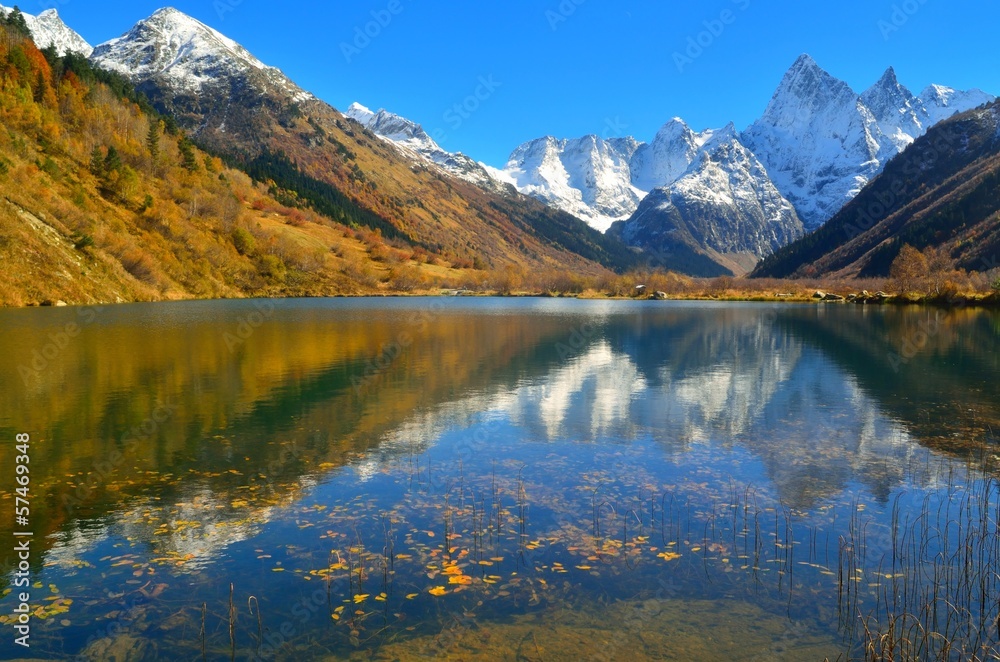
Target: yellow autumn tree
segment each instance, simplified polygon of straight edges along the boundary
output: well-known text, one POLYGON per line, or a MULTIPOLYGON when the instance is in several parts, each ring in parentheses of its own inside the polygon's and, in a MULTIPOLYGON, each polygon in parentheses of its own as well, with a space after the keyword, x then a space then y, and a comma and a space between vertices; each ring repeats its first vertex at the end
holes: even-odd
POLYGON ((926 256, 911 245, 905 244, 890 267, 890 276, 893 286, 899 293, 904 295, 916 291, 921 285, 928 273, 928 261, 926 256))

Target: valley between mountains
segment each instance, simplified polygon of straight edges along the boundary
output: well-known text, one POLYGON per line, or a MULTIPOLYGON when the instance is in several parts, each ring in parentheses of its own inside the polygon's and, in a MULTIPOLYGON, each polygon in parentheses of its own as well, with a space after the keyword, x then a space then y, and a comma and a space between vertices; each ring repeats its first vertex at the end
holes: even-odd
POLYGON ((632 137, 543 137, 515 147, 500 168, 442 148, 419 124, 386 110, 354 104, 340 112, 220 32, 172 8, 161 9, 106 43, 92 47, 51 9, 34 16, 2 7, 2 120, 7 131, 0 141, 0 257, 9 268, 0 277, 0 303, 12 305, 259 296, 314 296, 454 291, 584 293, 628 297, 639 281, 686 294, 705 292, 707 278, 887 279, 904 248, 937 257, 938 270, 972 289, 992 283, 1000 241, 1000 147, 997 99, 987 92, 932 85, 916 95, 901 84, 891 66, 871 87, 859 93, 804 54, 791 65, 759 119, 749 126, 696 130, 680 118, 669 119, 648 143, 632 137))

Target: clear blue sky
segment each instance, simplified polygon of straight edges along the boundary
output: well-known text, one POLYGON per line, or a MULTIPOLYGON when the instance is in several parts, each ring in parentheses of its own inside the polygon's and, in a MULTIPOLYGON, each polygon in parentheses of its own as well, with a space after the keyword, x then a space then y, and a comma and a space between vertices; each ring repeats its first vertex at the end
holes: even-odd
MULTIPOLYGON (((302 86, 342 110, 355 100, 375 109, 383 107, 419 122, 431 133, 437 133, 444 147, 500 167, 517 144, 544 135, 629 134, 648 141, 669 118, 679 115, 696 129, 720 127, 731 121, 742 129, 762 113, 781 77, 799 54, 810 53, 823 68, 861 91, 877 80, 888 65, 894 66, 902 83, 916 93, 932 82, 960 88, 976 87, 1000 95, 1000 2, 980 0, 842 0, 838 2, 807 2, 788 0, 712 0, 708 2, 613 0, 508 0, 477 3, 400 0, 357 0, 320 3, 277 3, 260 0, 175 0, 174 6, 237 40, 266 63, 277 66, 302 86), (391 18, 385 26, 370 25, 371 42, 345 56, 343 44, 355 44, 356 30, 373 21, 372 11, 391 18), (704 49, 680 68, 674 57, 700 36, 704 49), (448 112, 478 90, 484 100, 468 103, 476 112, 448 112), (491 79, 500 86, 488 91, 479 81, 491 79)), ((154 0, 31 0, 20 7, 31 14, 55 4, 66 22, 95 45, 120 34, 163 4, 154 0)))

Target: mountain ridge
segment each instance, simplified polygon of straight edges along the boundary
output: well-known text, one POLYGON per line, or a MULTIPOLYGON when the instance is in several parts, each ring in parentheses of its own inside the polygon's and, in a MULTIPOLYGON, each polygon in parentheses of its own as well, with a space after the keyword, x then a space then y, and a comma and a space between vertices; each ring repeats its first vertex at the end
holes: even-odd
MULTIPOLYGON (((97 47, 91 60, 97 65, 126 75, 159 109, 176 117, 180 126, 191 131, 197 142, 235 162, 254 168, 260 176, 276 175, 275 183, 289 198, 308 202, 322 198, 360 207, 375 229, 458 261, 477 261, 496 268, 508 264, 535 269, 560 266, 590 273, 606 267, 620 269, 633 262, 634 255, 617 241, 601 236, 580 221, 503 187, 491 191, 461 179, 414 150, 434 147, 421 129, 397 122, 393 130, 402 130, 410 145, 387 142, 313 95, 221 33, 174 9, 163 9, 139 22, 124 34, 97 47)), ((372 120, 377 116, 356 111, 362 119, 372 120)), ((389 124, 395 121, 385 113, 380 118, 389 124)))
MULTIPOLYGON (((809 55, 801 55, 785 73, 763 115, 741 134, 741 140, 763 164, 772 183, 793 203, 807 228, 813 229, 829 218, 881 170, 885 163, 937 121, 996 98, 979 90, 960 91, 934 84, 916 97, 899 83, 892 67, 864 93, 858 94, 849 85, 826 72, 809 55), (892 84, 912 110, 892 117, 893 106, 885 91, 892 84), (874 113, 862 99, 880 107, 874 113)), ((573 182, 589 182, 581 173, 549 167, 564 160, 560 147, 578 162, 580 155, 572 153, 582 139, 559 139, 548 137, 525 143, 514 150, 504 171, 519 190, 580 216, 601 230, 615 220, 607 214, 609 207, 587 202, 603 199, 605 191, 588 189, 573 182), (531 163, 522 154, 540 141, 549 141, 549 153, 531 163)), ((684 174, 712 130, 694 133, 681 118, 674 118, 663 125, 652 142, 644 143, 628 137, 637 145, 628 156, 630 166, 607 175, 608 192, 625 190, 626 181, 637 194, 621 197, 622 219, 635 212, 642 197, 655 188, 669 185, 684 174)), ((602 170, 600 161, 582 164, 582 170, 602 170)), ((592 187, 599 189, 600 178, 594 178, 592 187)))

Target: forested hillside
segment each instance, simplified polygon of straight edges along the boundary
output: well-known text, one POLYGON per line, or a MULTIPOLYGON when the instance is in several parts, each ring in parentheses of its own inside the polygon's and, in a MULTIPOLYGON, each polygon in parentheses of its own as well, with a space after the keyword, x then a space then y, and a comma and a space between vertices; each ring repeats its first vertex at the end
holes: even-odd
MULTIPOLYGON (((171 117, 162 116, 121 76, 96 69, 82 57, 38 50, 15 18, 0 28, 0 239, 0 305, 30 305, 55 302, 82 303, 220 297, 356 294, 488 285, 493 275, 470 259, 462 260, 412 239, 327 185, 318 186, 285 156, 261 155, 245 165, 261 182, 197 148, 171 117)), ((600 273, 602 267, 591 263, 591 272, 600 273)))

